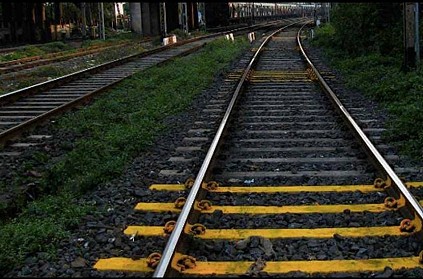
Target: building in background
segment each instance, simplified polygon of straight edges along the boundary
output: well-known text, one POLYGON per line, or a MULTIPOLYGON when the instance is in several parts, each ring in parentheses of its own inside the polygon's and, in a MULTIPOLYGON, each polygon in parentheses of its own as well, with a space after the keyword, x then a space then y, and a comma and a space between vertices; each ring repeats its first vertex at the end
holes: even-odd
POLYGON ((200 29, 208 31, 228 28, 233 25, 246 24, 252 24, 259 21, 270 20, 292 16, 307 16, 311 14, 314 7, 314 3, 302 2, 263 3, 258 2, 158 2, 148 1, 150 2, 1 2, 0 7, 0 45, 38 43, 59 40, 63 40, 79 38, 99 38, 100 30, 103 25, 106 37, 123 31, 132 32, 145 36, 164 36, 177 30, 187 33, 200 29))

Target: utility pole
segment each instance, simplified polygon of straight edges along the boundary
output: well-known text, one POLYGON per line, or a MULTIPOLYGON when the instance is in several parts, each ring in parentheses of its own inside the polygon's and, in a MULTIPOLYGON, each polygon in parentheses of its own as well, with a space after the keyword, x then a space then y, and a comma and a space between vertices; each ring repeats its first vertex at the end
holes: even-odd
POLYGON ((86 3, 84 2, 81 3, 82 15, 82 29, 81 27, 82 38, 85 39, 87 34, 86 29, 86 3))
POLYGON ((105 40, 105 32, 104 15, 104 11, 103 2, 100 2, 99 5, 99 38, 105 40))
POLYGON ((101 25, 102 23, 101 30, 102 33, 101 34, 103 40, 105 40, 105 29, 104 14, 104 9, 103 2, 100 2, 101 12, 101 25))
POLYGON ((330 23, 330 16, 331 2, 329 2, 325 5, 327 5, 327 23, 330 23))
POLYGON ((404 45, 404 59, 403 70, 407 72, 408 71, 416 68, 419 62, 419 46, 418 39, 419 41, 418 24, 418 4, 410 2, 404 2, 403 7, 403 11, 404 45))
POLYGON ((98 38, 101 39, 102 39, 102 32, 101 27, 102 29, 101 11, 101 5, 100 1, 97 5, 98 13, 98 20, 97 25, 98 29, 97 30, 98 34, 98 38))
POLYGON ((167 36, 167 24, 166 15, 166 3, 164 2, 159 4, 160 6, 160 14, 162 29, 164 36, 167 36))
POLYGON ((188 3, 186 2, 184 2, 180 5, 182 5, 182 27, 185 33, 187 33, 189 32, 188 23, 188 6, 187 8, 188 3))
POLYGON ((416 67, 418 68, 420 64, 420 54, 419 35, 419 4, 417 1, 415 4, 415 44, 416 62, 416 67))
POLYGON ((253 6, 255 6, 253 1, 252 6, 251 16, 252 18, 252 24, 254 24, 254 19, 255 21, 254 15, 254 11, 255 7, 253 6))
POLYGON ((120 13, 119 8, 119 6, 117 2, 113 2, 113 6, 115 19, 115 28, 117 31, 118 27, 117 27, 118 25, 118 17, 120 13))

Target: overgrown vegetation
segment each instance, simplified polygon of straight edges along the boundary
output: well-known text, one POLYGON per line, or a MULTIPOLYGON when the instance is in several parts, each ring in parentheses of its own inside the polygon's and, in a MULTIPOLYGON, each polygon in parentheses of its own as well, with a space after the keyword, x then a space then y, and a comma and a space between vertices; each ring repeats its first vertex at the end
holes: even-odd
POLYGON ((79 135, 79 139, 71 146, 66 147, 71 151, 58 161, 41 152, 34 154, 33 163, 44 164, 45 169, 37 184, 44 192, 52 194, 32 203, 16 218, 0 226, 0 271, 4 272, 23 263, 24 257, 41 252, 49 259, 54 259, 56 246, 59 240, 68 236, 70 229, 78 224, 80 218, 89 210, 94 210, 88 205, 78 206, 74 200, 79 195, 119 176, 136 155, 154 142, 161 133, 165 132, 166 126, 163 120, 170 115, 180 112, 188 107, 196 95, 211 84, 214 76, 225 69, 250 44, 244 39, 236 40, 234 43, 221 39, 209 44, 197 54, 177 59, 170 63, 144 71, 123 82, 108 93, 98 98, 92 105, 68 114, 57 121, 55 129, 62 129, 68 133, 79 135))
MULTIPOLYGON (((21 48, 9 53, 0 54, 0 62, 4 62, 11 61, 24 58, 36 56, 40 56, 44 58, 53 53, 64 52, 63 54, 71 53, 77 51, 79 48, 72 47, 70 43, 66 43, 62 41, 56 41, 48 43, 39 45, 31 45, 21 48)), ((117 34, 112 37, 108 37, 107 40, 93 40, 87 39, 82 42, 80 48, 88 48, 94 46, 103 46, 137 40, 141 40, 141 36, 135 34, 127 33, 117 34)))
POLYGON ((59 241, 69 235, 69 231, 77 225, 80 218, 92 209, 92 206, 86 205, 76 205, 73 201, 72 195, 64 193, 57 196, 49 196, 37 201, 32 202, 22 213, 19 218, 15 219, 9 223, 5 224, 0 227, 0 249, 3 253, 0 253, 0 273, 12 268, 17 264, 22 263, 27 256, 33 253, 41 251, 45 260, 53 259, 56 254, 57 248, 56 246, 59 241))
POLYGON ((341 3, 334 5, 331 14, 331 22, 336 31, 333 35, 331 40, 335 47, 343 50, 352 55, 360 55, 369 52, 377 52, 386 55, 399 52, 402 46, 401 36, 402 28, 402 14, 401 3, 369 3, 341 3))
POLYGON ((24 48, 16 51, 15 51, 1 55, 0 56, 0 62, 4 62, 9 61, 35 56, 39 56, 46 53, 35 46, 28 46, 24 48))
POLYGON ((398 3, 366 3, 356 4, 342 3, 336 5, 332 12, 331 24, 326 24, 316 30, 316 36, 311 44, 324 48, 327 57, 335 68, 341 70, 349 87, 357 89, 375 100, 392 115, 388 124, 388 132, 384 133, 385 138, 398 147, 401 152, 419 162, 423 157, 423 116, 421 112, 423 108, 423 69, 407 72, 402 71, 403 59, 402 38, 402 6, 398 3))
POLYGON ((149 70, 124 81, 119 88, 97 101, 91 106, 61 119, 59 124, 62 128, 87 137, 77 142, 75 148, 68 154, 67 158, 52 168, 49 181, 49 185, 57 187, 62 186, 67 187, 87 189, 114 177, 121 172, 128 159, 151 143, 155 135, 165 128, 161 123, 164 117, 178 112, 186 108, 201 88, 205 88, 212 80, 215 72, 223 69, 237 54, 243 41, 230 45, 226 40, 220 40, 205 48, 200 54, 189 58, 178 58, 172 66, 159 67, 149 70))
POLYGON ((68 51, 73 48, 66 43, 57 41, 58 42, 53 42, 40 45, 39 46, 35 45, 29 45, 15 51, 1 55, 0 56, 0 62, 4 62, 9 61, 35 56, 42 56, 47 54, 59 52, 64 51, 68 51))

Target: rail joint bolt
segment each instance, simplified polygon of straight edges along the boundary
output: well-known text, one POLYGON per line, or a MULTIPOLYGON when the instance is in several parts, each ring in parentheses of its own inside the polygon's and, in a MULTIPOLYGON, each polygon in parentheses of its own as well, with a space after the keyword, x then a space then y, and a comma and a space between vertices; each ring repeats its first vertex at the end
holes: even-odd
POLYGON ((400 231, 405 232, 412 232, 414 231, 416 227, 412 220, 408 219, 403 219, 400 224, 400 231))
POLYGON ((154 252, 149 255, 147 259, 147 263, 148 267, 155 269, 159 263, 161 259, 162 255, 160 253, 154 252))
POLYGON ((166 223, 163 229, 165 234, 165 236, 170 235, 172 232, 175 226, 176 222, 177 221, 172 220, 167 222, 166 223))
POLYGON ((196 260, 194 257, 186 255, 183 255, 177 262, 177 266, 180 267, 181 271, 184 271, 185 269, 194 268, 196 265, 196 260))

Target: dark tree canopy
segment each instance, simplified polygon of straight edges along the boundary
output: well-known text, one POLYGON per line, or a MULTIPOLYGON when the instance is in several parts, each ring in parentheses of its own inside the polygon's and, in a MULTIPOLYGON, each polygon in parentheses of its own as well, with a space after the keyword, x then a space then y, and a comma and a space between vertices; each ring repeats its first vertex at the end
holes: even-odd
POLYGON ((354 54, 364 53, 368 51, 377 51, 383 54, 389 54, 393 52, 398 52, 402 45, 402 3, 395 3, 387 2, 373 3, 370 2, 366 3, 341 3, 334 5, 331 14, 331 22, 335 28, 335 41, 339 46, 349 53, 354 54))

